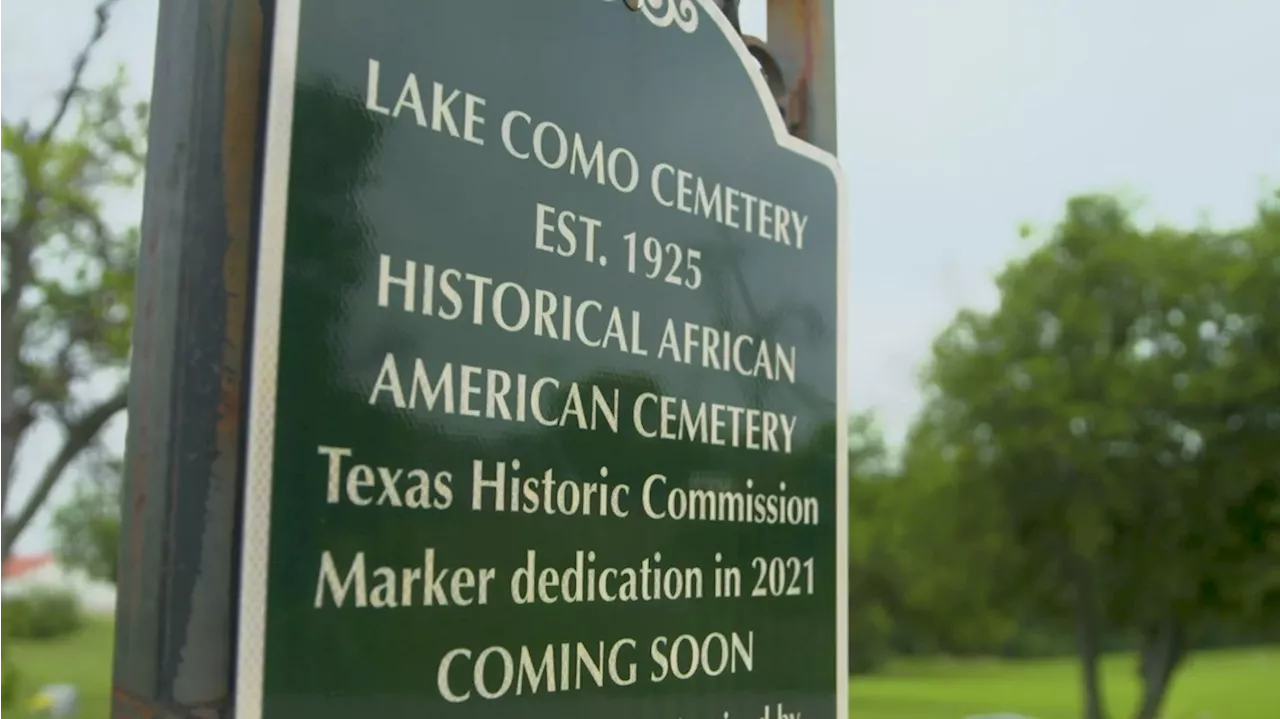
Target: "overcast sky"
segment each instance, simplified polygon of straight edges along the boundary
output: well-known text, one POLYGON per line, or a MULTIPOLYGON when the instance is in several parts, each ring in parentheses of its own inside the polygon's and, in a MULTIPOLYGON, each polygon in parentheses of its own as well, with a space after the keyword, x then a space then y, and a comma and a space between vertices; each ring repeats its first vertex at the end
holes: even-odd
MULTIPOLYGON (((1265 188, 1280 184, 1280 47, 1280 2, 1270 0, 836 0, 841 160, 846 169, 851 215, 851 405, 878 411, 892 439, 900 438, 919 404, 916 375, 933 337, 962 306, 990 306, 995 299, 991 276, 1025 246, 1016 229, 1023 220, 1046 226, 1059 217, 1066 197, 1081 192, 1118 189, 1146 200, 1146 217, 1189 225, 1207 218, 1217 226, 1248 221, 1265 188)), ((3 115, 9 119, 45 112, 91 22, 92 0, 3 0, 3 115)), ((122 62, 141 96, 149 92, 158 0, 122 0, 95 67, 99 80, 122 62)), ((26 486, 54 447, 57 436, 44 432, 19 456, 26 486)), ((743 0, 745 26, 753 34, 763 34, 763 0, 743 0)), ((129 221, 140 214, 140 199, 113 207, 112 216, 129 221)), ((48 545, 43 527, 21 543, 27 551, 48 545)), ((123 425, 113 428, 113 442, 123 437, 123 425)))

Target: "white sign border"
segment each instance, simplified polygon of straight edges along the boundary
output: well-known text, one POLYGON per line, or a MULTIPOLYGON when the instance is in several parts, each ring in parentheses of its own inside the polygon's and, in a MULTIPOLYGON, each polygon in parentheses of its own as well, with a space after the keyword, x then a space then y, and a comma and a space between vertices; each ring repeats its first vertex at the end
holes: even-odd
MULTIPOLYGON (((271 61, 267 106, 250 371, 241 548, 234 708, 237 719, 262 719, 267 584, 281 305, 284 271, 284 251, 301 6, 304 0, 277 0, 272 28, 271 61)), ((828 168, 835 178, 837 210, 837 423, 836 674, 837 719, 848 718, 848 524, 847 273, 847 214, 843 172, 834 156, 790 134, 755 59, 732 26, 711 0, 696 0, 704 15, 710 19, 735 50, 755 88, 778 145, 828 168)))

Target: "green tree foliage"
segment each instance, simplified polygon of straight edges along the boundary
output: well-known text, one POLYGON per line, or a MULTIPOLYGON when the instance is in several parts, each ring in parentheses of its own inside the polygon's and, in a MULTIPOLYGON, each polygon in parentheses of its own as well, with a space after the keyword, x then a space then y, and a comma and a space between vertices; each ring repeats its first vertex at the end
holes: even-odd
POLYGON ((975 566, 983 533, 963 526, 964 516, 948 510, 964 507, 948 495, 956 490, 937 447, 915 438, 899 463, 893 463, 873 416, 865 414, 851 418, 849 436, 850 562, 850 670, 858 674, 876 671, 892 654, 997 654, 1013 631, 1013 623, 994 603, 986 579, 1000 574, 975 566), (964 541, 963 556, 957 546, 957 537, 964 541))
POLYGON ((19 596, 4 599, 2 609, 4 617, 3 633, 6 638, 33 640, 46 640, 67 636, 83 626, 84 616, 77 596, 71 590, 49 587, 40 587, 28 591, 19 596))
POLYGON ((93 481, 85 482, 78 486, 72 499, 57 508, 53 515, 52 525, 56 540, 56 555, 65 566, 84 571, 90 577, 115 583, 118 575, 118 551, 121 521, 119 487, 117 466, 93 481))
POLYGON ((849 565, 849 594, 850 670, 856 673, 870 672, 880 667, 892 651, 891 580, 885 573, 878 554, 881 546, 876 530, 880 500, 887 480, 890 476, 889 455, 879 428, 870 414, 861 414, 851 418, 849 425, 849 516, 850 538, 849 565))
POLYGON ((1124 206, 1108 197, 1082 197, 1069 202, 1065 218, 1045 244, 1007 267, 998 280, 1000 304, 992 313, 962 312, 936 342, 926 384, 930 393, 904 462, 907 492, 934 492, 932 500, 904 503, 918 513, 906 525, 926 536, 936 567, 911 589, 927 607, 930 598, 950 597, 944 604, 969 601, 1057 621, 1074 632, 1082 669, 1086 717, 1104 717, 1097 663, 1105 631, 1132 631, 1139 639, 1143 698, 1133 714, 1141 719, 1156 717, 1174 675, 1203 628, 1223 619, 1260 621, 1274 613, 1280 550, 1280 309, 1280 201, 1262 203, 1256 223, 1236 232, 1140 230, 1124 206), (974 581, 966 588, 956 584, 966 573, 974 581))
POLYGON ((913 653, 998 654, 1014 635, 1016 610, 1003 593, 1005 540, 984 510, 993 499, 986 489, 957 484, 952 461, 956 451, 926 426, 913 428, 904 451, 899 474, 884 505, 882 541, 899 588, 897 611, 912 631, 902 648, 913 653))
POLYGON ((125 406, 126 389, 122 380, 129 346, 137 240, 136 230, 118 231, 103 217, 102 201, 109 193, 134 187, 143 168, 146 105, 125 103, 123 75, 95 90, 84 86, 84 74, 94 47, 106 32, 112 0, 104 0, 97 8, 93 34, 73 64, 70 80, 58 95, 52 116, 45 122, 3 120, 3 285, 2 338, 4 348, 0 400, 3 404, 3 552, 5 557, 71 464, 94 443, 104 425, 125 406), (39 475, 28 501, 14 512, 9 501, 15 474, 14 458, 33 426, 39 421, 55 423, 63 436, 56 454, 39 475), (103 398, 90 400, 83 388, 90 379, 114 377, 119 386, 103 398))

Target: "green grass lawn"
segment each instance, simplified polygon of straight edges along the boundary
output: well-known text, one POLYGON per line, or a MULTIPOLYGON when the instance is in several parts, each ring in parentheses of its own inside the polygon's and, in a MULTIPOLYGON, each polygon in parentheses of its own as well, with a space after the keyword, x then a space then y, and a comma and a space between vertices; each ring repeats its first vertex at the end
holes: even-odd
MULTIPOLYGON (((882 675, 855 679, 851 685, 852 719, 959 719, 971 713, 1006 711, 1023 713, 1038 719, 1079 719, 1076 667, 1070 660, 1014 662, 980 661, 936 661, 901 663, 882 675)), ((1280 647, 1199 654, 1178 675, 1165 719, 1274 719, 1280 702, 1280 647)), ((83 719, 107 719, 109 702, 112 628, 109 622, 95 620, 74 636, 49 642, 3 641, 4 656, 20 670, 19 706, 44 683, 75 683, 81 689, 83 719)), ((1114 719, 1127 719, 1137 699, 1132 657, 1117 657, 1107 660, 1104 681, 1114 719)), ((19 710, 7 716, 25 716, 19 710)))
POLYGON ((113 625, 108 619, 89 619, 84 627, 76 634, 55 640, 34 642, 3 639, 4 660, 13 664, 20 674, 13 709, 5 706, 6 717, 26 717, 31 715, 23 711, 29 698, 43 685, 54 683, 72 683, 79 689, 81 713, 77 719, 106 719, 109 714, 113 636, 113 625))
MULTIPOLYGON (((902 663, 883 675, 854 679, 850 686, 852 719, 959 719, 973 713, 1017 712, 1039 719, 1077 719, 1081 717, 1077 667, 1069 660, 1013 662, 985 661, 948 662, 942 661, 902 663)), ((1280 646, 1263 649, 1204 652, 1193 655, 1176 677, 1166 706, 1165 719, 1273 719, 1280 715, 1280 646)), ((1104 689, 1113 718, 1128 719, 1136 705, 1139 687, 1136 680, 1134 659, 1129 656, 1108 657, 1104 670, 1104 689)))

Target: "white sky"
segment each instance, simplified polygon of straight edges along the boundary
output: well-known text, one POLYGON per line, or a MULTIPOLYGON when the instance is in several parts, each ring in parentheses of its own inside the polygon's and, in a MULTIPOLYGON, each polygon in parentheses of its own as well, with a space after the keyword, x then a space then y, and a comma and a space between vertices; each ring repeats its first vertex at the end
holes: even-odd
MULTIPOLYGON (((991 278, 1004 262, 1024 248, 1016 229, 1026 219, 1045 227, 1056 219, 1069 195, 1096 190, 1122 190, 1145 198, 1149 218, 1192 225, 1207 216, 1216 225, 1247 221, 1265 188, 1280 183, 1280 1, 1271 0, 836 0, 841 159, 847 171, 851 212, 851 406, 878 410, 892 440, 900 438, 919 404, 916 376, 933 338, 961 306, 988 306, 996 299, 991 278)), ((3 0, 0 44, 4 118, 11 119, 47 111, 72 57, 90 28, 92 0, 3 0)), ((113 64, 123 62, 141 97, 150 89, 157 0, 122 0, 98 58, 95 77, 106 78, 113 64)), ((56 435, 42 431, 20 455, 23 498, 35 473, 54 450, 56 435)), ((764 0, 742 0, 745 30, 762 35, 764 0)), ((135 222, 141 197, 112 206, 113 217, 135 222)), ((48 534, 42 525, 23 538, 23 551, 47 547, 48 534)), ((116 444, 124 437, 121 422, 110 433, 116 444)))

